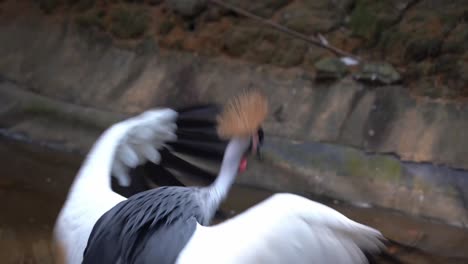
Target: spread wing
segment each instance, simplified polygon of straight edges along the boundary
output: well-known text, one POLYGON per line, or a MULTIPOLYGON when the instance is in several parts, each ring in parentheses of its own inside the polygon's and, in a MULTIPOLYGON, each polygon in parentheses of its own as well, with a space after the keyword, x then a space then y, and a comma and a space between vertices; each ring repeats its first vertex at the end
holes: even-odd
POLYGON ((180 256, 178 263, 188 263, 200 261, 204 263, 341 263, 351 264, 368 263, 363 252, 378 252, 383 246, 381 233, 374 229, 351 220, 333 209, 326 206, 293 194, 277 194, 237 216, 221 224, 211 227, 198 226, 194 235, 180 256), (210 249, 211 255, 207 252, 206 248, 210 249))
POLYGON ((156 186, 171 186, 204 185, 210 183, 216 177, 228 141, 220 139, 216 131, 216 117, 222 109, 217 105, 211 104, 209 105, 196 106, 175 110, 175 116, 170 118, 170 122, 159 117, 162 110, 149 111, 122 123, 129 127, 128 132, 120 141, 113 164, 112 173, 112 188, 117 192, 127 197, 139 192, 147 190, 156 186))
POLYGON ((110 133, 105 133, 105 135, 114 133, 120 136, 117 140, 117 145, 113 159, 111 171, 112 175, 118 179, 120 185, 129 186, 131 181, 129 174, 129 169, 134 168, 148 161, 158 164, 161 159, 161 155, 159 151, 166 142, 177 140, 176 134, 175 136, 177 112, 170 109, 156 109, 147 111, 139 115, 118 123, 114 125, 109 129, 110 133))

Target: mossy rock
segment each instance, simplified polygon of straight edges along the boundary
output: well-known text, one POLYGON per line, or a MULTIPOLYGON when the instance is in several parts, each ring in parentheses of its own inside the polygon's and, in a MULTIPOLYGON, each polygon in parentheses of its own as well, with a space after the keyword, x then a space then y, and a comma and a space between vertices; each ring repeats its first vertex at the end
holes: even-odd
POLYGON ((347 66, 339 59, 335 57, 328 57, 320 60, 314 65, 317 72, 317 79, 336 79, 341 78, 347 74, 348 70, 347 66))
POLYGON ((111 10, 110 17, 111 15, 111 31, 116 37, 124 39, 134 38, 141 37, 147 30, 150 19, 148 12, 142 7, 137 6, 133 5, 119 5, 111 10))
POLYGON ((403 168, 401 162, 396 159, 391 157, 381 156, 375 156, 370 159, 370 164, 369 164, 371 172, 371 177, 375 177, 383 180, 389 182, 399 182, 402 176, 403 172, 403 168))
POLYGON ((355 79, 366 82, 374 83, 387 84, 392 84, 401 81, 401 76, 392 65, 386 62, 374 62, 372 63, 364 63, 360 70, 353 75, 355 79))
POLYGON ((390 157, 377 155, 368 157, 361 154, 356 151, 351 150, 347 152, 345 160, 345 173, 353 177, 363 177, 375 179, 379 179, 386 182, 399 182, 402 177, 404 172, 403 167, 400 161, 394 158, 390 157))

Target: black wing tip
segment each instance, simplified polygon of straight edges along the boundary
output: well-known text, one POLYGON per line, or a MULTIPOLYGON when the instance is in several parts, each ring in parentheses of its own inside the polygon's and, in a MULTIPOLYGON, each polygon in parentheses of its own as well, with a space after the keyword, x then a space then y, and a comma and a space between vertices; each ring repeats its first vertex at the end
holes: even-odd
POLYGON ((176 109, 179 115, 176 121, 177 125, 177 141, 173 142, 167 143, 168 149, 161 150, 161 164, 146 163, 130 170, 131 184, 127 187, 120 186, 113 176, 111 183, 113 190, 127 198, 137 193, 153 188, 150 183, 160 186, 185 186, 173 173, 168 170, 168 165, 173 169, 189 173, 202 177, 204 182, 208 178, 216 177, 204 172, 202 168, 194 164, 186 165, 190 163, 183 158, 175 159, 173 153, 178 153, 205 161, 218 163, 220 164, 223 158, 227 142, 219 137, 216 130, 216 118, 222 109, 219 104, 211 103, 193 105, 176 109))

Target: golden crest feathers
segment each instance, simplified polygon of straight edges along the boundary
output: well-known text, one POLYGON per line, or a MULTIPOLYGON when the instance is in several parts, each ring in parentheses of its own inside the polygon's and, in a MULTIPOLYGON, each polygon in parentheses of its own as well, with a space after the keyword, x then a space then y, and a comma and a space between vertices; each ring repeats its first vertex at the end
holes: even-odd
POLYGON ((259 128, 266 117, 268 110, 268 103, 266 98, 258 91, 254 90, 244 92, 228 101, 224 107, 223 111, 217 118, 218 126, 217 130, 220 137, 225 138, 230 138, 238 136, 248 136, 254 134, 259 128))

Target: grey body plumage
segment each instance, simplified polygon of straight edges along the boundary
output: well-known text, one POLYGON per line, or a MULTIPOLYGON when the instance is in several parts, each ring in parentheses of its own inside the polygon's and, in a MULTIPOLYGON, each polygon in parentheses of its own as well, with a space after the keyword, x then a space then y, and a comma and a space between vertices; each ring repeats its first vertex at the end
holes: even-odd
POLYGON ((208 225, 213 217, 217 206, 205 206, 205 197, 210 195, 209 188, 183 187, 163 187, 143 192, 135 195, 117 205, 101 217, 94 227, 85 250, 83 263, 116 263, 118 259, 120 263, 148 263, 157 259, 159 263, 174 263, 179 253, 186 244, 195 230, 197 222, 203 225, 208 225), (102 248, 112 246, 111 251, 102 248))

